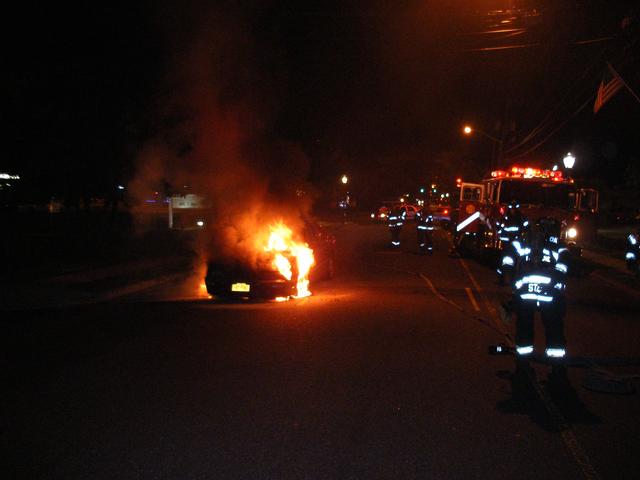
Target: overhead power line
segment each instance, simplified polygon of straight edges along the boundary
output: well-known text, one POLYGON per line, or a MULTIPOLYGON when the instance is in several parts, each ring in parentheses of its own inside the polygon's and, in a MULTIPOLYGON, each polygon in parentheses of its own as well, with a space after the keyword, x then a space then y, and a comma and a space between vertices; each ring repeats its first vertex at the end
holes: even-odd
POLYGON ((593 98, 597 81, 601 74, 597 67, 601 64, 604 49, 599 54, 582 73, 566 90, 565 94, 561 98, 546 114, 538 124, 520 141, 506 150, 505 155, 514 152, 532 142, 533 142, 551 128, 555 133, 560 129, 553 126, 559 123, 563 125, 575 114, 571 113, 569 117, 557 118, 564 110, 569 109, 578 102, 582 102, 587 94, 589 98, 593 98))
POLYGON ((525 151, 516 155, 511 155, 510 158, 519 158, 525 156, 534 151, 545 143, 563 127, 570 119, 574 117, 582 111, 587 106, 593 103, 593 100, 595 96, 595 93, 592 93, 583 104, 568 117, 564 120, 545 137, 540 141, 525 151))
POLYGON ((506 50, 532 48, 549 47, 568 46, 577 45, 579 46, 605 42, 613 39, 613 36, 606 36, 608 37, 603 37, 581 40, 562 44, 546 43, 539 42, 531 43, 508 45, 489 47, 482 47, 466 49, 465 52, 486 52, 506 50))

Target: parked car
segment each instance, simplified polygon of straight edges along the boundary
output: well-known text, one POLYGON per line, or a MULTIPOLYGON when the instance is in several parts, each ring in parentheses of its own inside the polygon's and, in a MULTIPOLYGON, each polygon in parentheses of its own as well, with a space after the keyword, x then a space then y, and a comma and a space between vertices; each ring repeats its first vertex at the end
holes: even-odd
POLYGON ((374 222, 379 223, 383 223, 387 221, 388 216, 392 209, 397 206, 397 202, 384 202, 378 209, 371 213, 370 217, 374 222))
POLYGON ((408 204, 404 204, 401 206, 401 210, 405 212, 405 219, 408 221, 415 221, 416 219, 417 214, 419 210, 416 206, 408 204))
POLYGON ((439 205, 430 205, 429 210, 434 219, 435 222, 441 225, 446 228, 451 222, 451 207, 448 205, 439 205))

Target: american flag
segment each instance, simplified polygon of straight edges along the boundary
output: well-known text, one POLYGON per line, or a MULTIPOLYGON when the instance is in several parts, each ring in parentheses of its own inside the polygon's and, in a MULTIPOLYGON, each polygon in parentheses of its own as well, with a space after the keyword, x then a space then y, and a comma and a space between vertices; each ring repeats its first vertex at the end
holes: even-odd
POLYGON ((606 102, 616 94, 625 84, 621 77, 609 63, 606 64, 608 68, 599 86, 593 109, 594 114, 598 112, 606 102))

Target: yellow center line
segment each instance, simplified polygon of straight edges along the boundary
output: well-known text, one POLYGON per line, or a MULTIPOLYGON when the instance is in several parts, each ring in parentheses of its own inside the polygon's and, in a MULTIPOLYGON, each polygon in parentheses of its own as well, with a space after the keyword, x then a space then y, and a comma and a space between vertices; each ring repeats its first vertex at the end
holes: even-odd
POLYGON ((480 308, 474 296, 472 291, 470 287, 465 287, 465 290, 473 307, 476 311, 480 311, 480 308))
POLYGON ((483 289, 480 286, 463 259, 459 259, 459 261, 477 292, 480 296, 485 307, 489 313, 491 319, 498 331, 500 331, 506 338, 508 340, 509 346, 514 347, 514 344, 509 333, 506 331, 504 322, 500 318, 495 308, 489 300, 483 289))

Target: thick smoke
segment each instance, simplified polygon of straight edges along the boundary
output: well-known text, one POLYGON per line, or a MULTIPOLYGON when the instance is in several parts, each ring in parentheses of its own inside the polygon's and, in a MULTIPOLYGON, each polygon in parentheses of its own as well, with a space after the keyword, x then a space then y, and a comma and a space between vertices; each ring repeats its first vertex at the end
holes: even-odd
POLYGON ((305 184, 309 161, 301 149, 275 137, 272 124, 277 112, 281 67, 277 61, 266 61, 260 56, 265 46, 256 44, 253 22, 257 11, 244 12, 214 9, 192 8, 180 13, 179 17, 159 15, 168 34, 167 39, 170 51, 166 77, 158 98, 157 133, 140 153, 135 177, 131 183, 131 190, 141 198, 160 183, 167 182, 174 188, 189 184, 189 190, 205 197, 208 204, 207 233, 199 241, 198 249, 203 261, 219 257, 231 257, 253 262, 263 238, 259 236, 274 221, 282 219, 296 231, 300 230, 300 216, 310 207, 309 186, 305 184))

